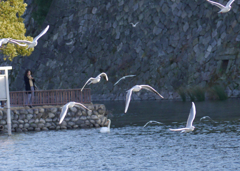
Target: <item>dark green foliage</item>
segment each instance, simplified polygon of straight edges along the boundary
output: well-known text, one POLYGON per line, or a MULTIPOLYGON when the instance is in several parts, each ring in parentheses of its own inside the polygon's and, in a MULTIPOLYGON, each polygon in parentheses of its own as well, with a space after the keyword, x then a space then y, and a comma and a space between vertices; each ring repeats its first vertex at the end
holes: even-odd
POLYGON ((183 102, 184 101, 185 103, 186 99, 186 90, 185 92, 184 87, 183 89, 182 87, 178 89, 178 92, 183 102))
POLYGON ((52 0, 34 0, 34 2, 37 6, 37 9, 32 13, 34 14, 32 14, 35 21, 40 25, 42 25, 42 24, 44 21, 47 15, 52 2, 52 0))
POLYGON ((218 96, 219 100, 226 100, 228 97, 225 91, 224 92, 224 88, 222 86, 216 85, 218 86, 214 86, 213 89, 214 93, 218 96))
POLYGON ((191 101, 196 101, 194 100, 200 101, 204 101, 205 99, 205 91, 202 87, 196 86, 194 87, 183 89, 185 88, 181 87, 177 90, 182 100, 182 101, 186 101, 186 99, 187 95, 188 95, 191 101))
POLYGON ((193 93, 197 100, 200 101, 204 101, 205 99, 205 90, 202 88, 198 86, 193 89, 193 93))
POLYGON ((195 96, 194 98, 193 90, 192 89, 188 89, 187 92, 187 93, 189 96, 191 101, 195 101, 195 96))

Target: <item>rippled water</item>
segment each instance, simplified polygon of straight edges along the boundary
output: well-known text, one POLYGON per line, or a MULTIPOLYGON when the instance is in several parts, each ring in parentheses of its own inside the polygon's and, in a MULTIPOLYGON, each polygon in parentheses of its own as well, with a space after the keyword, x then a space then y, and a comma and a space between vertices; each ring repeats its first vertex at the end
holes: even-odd
POLYGON ((197 114, 194 122, 195 130, 191 133, 182 134, 178 132, 170 132, 168 128, 176 128, 185 126, 189 111, 191 106, 191 102, 167 102, 163 101, 139 102, 131 102, 129 109, 127 114, 123 114, 124 108, 124 102, 104 102, 110 111, 109 117, 112 121, 111 133, 107 134, 100 134, 98 129, 86 129, 36 132, 26 133, 17 133, 9 137, 5 135, 0 135, 0 170, 87 170, 91 171, 96 170, 240 170, 240 100, 229 100, 224 102, 213 102, 209 101, 196 103, 197 114), (143 128, 143 125, 150 120, 156 120, 162 122, 162 125, 151 125, 143 128), (207 114, 218 123, 214 123, 209 121, 200 122, 199 119, 207 114))

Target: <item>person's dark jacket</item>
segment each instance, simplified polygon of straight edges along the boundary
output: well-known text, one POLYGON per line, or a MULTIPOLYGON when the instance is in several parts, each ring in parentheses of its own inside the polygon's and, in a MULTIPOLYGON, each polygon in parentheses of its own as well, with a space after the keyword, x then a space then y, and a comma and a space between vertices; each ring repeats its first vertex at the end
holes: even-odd
MULTIPOLYGON (((25 85, 25 89, 26 91, 31 91, 30 83, 29 82, 29 78, 26 76, 24 76, 25 85)), ((35 81, 36 80, 32 79, 33 84, 34 86, 35 81)), ((29 93, 30 93, 31 92, 29 92, 29 93)))

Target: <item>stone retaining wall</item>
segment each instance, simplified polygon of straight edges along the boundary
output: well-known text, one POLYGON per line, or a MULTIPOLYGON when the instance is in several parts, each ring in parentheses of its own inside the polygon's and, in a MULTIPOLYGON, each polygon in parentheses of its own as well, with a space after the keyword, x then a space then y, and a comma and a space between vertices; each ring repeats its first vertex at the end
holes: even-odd
MULTIPOLYGON (((31 36, 37 36, 46 25, 50 25, 48 32, 40 39, 32 54, 28 57, 15 57, 13 62, 5 61, 0 56, 0 65, 13 65, 13 70, 9 72, 10 91, 24 90, 23 76, 26 68, 32 69, 34 78, 39 88, 43 90, 56 89, 66 89, 81 88, 90 77, 95 77, 101 72, 107 72, 110 81, 102 81, 96 85, 93 84, 85 87, 91 88, 92 100, 100 101, 105 100, 118 100, 125 99, 125 91, 137 84, 147 84, 153 87, 167 99, 178 99, 178 88, 189 88, 197 86, 205 88, 211 88, 216 85, 222 85, 227 92, 229 97, 240 95, 240 25, 239 8, 240 0, 234 1, 230 12, 223 14, 218 14, 219 9, 206 1, 200 0, 147 0, 117 0, 113 1, 105 0, 53 0, 44 24, 31 36), (137 76, 123 80, 114 86, 115 82, 121 77, 129 74, 137 76), (129 23, 140 22, 135 28, 129 23)), ((36 30, 31 13, 31 0, 26 0, 29 6, 24 17, 27 28, 36 30)), ((141 97, 134 95, 133 100, 141 98, 146 99, 156 98, 142 91, 141 97)), ((225 4, 223 0, 217 2, 225 4)))
MULTIPOLYGON (((22 107, 17 107, 11 108, 12 132, 33 131, 50 130, 69 129, 84 128, 101 127, 107 125, 107 117, 105 105, 101 104, 88 104, 87 107, 93 111, 88 111, 77 106, 69 109, 67 115, 62 123, 59 126, 59 118, 61 111, 60 106, 48 106, 28 108, 22 107)), ((7 113, 6 109, 0 109, 0 123, 4 128, 3 132, 7 132, 7 113)))

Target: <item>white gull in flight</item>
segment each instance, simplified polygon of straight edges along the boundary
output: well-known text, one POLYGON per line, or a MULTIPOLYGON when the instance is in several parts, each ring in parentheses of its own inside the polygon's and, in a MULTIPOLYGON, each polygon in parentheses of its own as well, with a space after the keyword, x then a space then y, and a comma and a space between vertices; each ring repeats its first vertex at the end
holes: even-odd
POLYGON ((31 48, 35 48, 33 47, 37 46, 38 42, 38 39, 44 35, 48 30, 49 28, 49 24, 39 35, 34 38, 32 42, 31 41, 23 40, 16 40, 12 39, 15 41, 20 43, 24 43, 28 45, 28 48, 26 49, 31 48))
POLYGON ((26 46, 26 44, 21 44, 17 42, 10 38, 2 38, 4 39, 0 39, 0 47, 4 44, 11 43, 18 44, 16 45, 22 46, 26 46))
POLYGON ((196 114, 196 110, 194 102, 192 102, 192 106, 190 110, 190 113, 188 118, 187 123, 185 128, 173 129, 169 129, 172 131, 181 131, 181 133, 184 132, 192 132, 195 128, 196 127, 192 126, 193 121, 195 118, 196 114))
POLYGON ((136 27, 139 22, 135 23, 136 24, 133 23, 129 23, 133 26, 131 27, 136 27))
POLYGON ((114 85, 114 86, 119 83, 122 79, 124 79, 128 77, 133 77, 137 75, 128 75, 126 76, 125 76, 119 79, 114 85))
POLYGON ((149 123, 153 123, 162 124, 161 122, 154 121, 150 121, 146 123, 143 127, 146 127, 149 123))
POLYGON ((230 0, 226 5, 226 6, 223 5, 219 3, 209 0, 206 0, 213 5, 214 5, 221 9, 218 13, 225 13, 230 11, 231 9, 231 4, 236 0, 230 0))
POLYGON ((209 120, 215 123, 218 123, 212 119, 208 116, 203 116, 201 119, 200 117, 200 121, 204 120, 202 121, 207 120, 208 121, 209 120))
POLYGON ((131 98, 132 92, 137 92, 141 90, 141 89, 145 89, 153 92, 162 98, 164 98, 163 96, 158 93, 155 89, 148 85, 135 85, 135 86, 128 90, 127 93, 126 98, 125 113, 127 112, 130 102, 131 98))
POLYGON ((106 80, 107 81, 108 81, 108 77, 106 73, 102 72, 104 73, 99 74, 97 77, 93 78, 94 77, 89 78, 82 88, 81 91, 83 90, 87 83, 88 83, 88 85, 92 84, 96 84, 96 83, 100 82, 101 78, 101 76, 104 76, 106 80))
POLYGON ((70 108, 71 108, 76 105, 88 110, 91 110, 87 108, 87 107, 80 103, 74 102, 70 102, 68 103, 63 106, 61 111, 59 124, 61 124, 65 117, 67 113, 69 107, 70 108))

